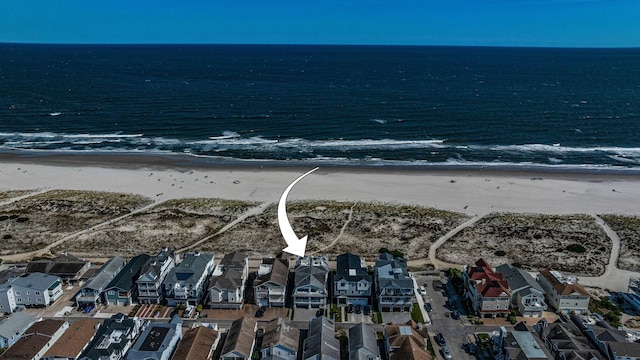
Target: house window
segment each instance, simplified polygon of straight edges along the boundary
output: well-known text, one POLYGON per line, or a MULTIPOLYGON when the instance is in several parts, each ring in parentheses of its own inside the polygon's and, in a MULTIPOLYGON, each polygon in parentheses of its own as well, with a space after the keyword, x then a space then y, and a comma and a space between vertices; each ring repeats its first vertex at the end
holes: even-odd
POLYGON ((19 291, 16 291, 16 295, 18 296, 22 296, 21 295, 19 291))
POLYGON ((35 295, 41 295, 39 291, 37 291, 36 290, 35 295))

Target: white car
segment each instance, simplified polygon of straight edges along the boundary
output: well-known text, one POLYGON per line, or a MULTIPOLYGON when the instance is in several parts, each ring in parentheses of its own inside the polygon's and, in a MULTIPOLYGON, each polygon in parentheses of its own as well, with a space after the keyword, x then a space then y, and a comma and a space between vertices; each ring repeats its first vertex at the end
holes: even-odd
POLYGON ((452 355, 451 355, 450 351, 446 345, 445 345, 441 347, 442 353, 445 359, 452 359, 452 355))
POLYGON ((426 288, 424 286, 420 286, 420 294, 423 295, 427 295, 426 288))

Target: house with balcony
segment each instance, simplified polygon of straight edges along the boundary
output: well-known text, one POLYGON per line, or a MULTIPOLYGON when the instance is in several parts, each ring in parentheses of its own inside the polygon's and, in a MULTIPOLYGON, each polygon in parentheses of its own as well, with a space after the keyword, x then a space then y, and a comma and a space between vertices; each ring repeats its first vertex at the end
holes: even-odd
POLYGON ((511 294, 511 307, 516 308, 521 315, 525 317, 541 317, 543 311, 547 311, 547 306, 545 302, 545 292, 535 279, 526 271, 508 264, 504 264, 496 267, 496 272, 502 274, 503 278, 507 281, 511 294))
POLYGON ((10 347, 19 340, 22 335, 36 322, 42 320, 40 316, 27 313, 27 312, 22 311, 13 314, 5 318, 0 321, 0 348, 5 348, 10 347))
POLYGON ((577 326, 571 322, 556 321, 551 323, 544 318, 532 327, 542 342, 551 354, 551 358, 559 360, 566 359, 576 359, 603 360, 608 358, 601 355, 599 351, 592 346, 592 344, 587 337, 583 335, 577 326))
POLYGON ((151 322, 147 324, 144 330, 140 335, 127 354, 126 359, 132 359, 159 360, 170 360, 176 349, 178 344, 182 338, 182 320, 175 315, 170 322, 151 322))
POLYGON ((388 356, 389 360, 432 360, 433 358, 428 349, 428 341, 429 335, 426 326, 420 326, 412 320, 402 324, 390 324, 384 325, 384 348, 388 356))
POLYGON ((103 265, 98 271, 94 273, 92 277, 86 281, 75 298, 76 305, 79 307, 83 307, 89 305, 95 305, 102 302, 101 295, 106 288, 116 276, 124 267, 126 265, 126 261, 121 256, 115 256, 103 265))
POLYGON ((376 287, 376 296, 378 300, 378 311, 390 312, 397 311, 410 311, 415 301, 414 292, 414 282, 410 277, 407 270, 407 263, 404 258, 396 257, 388 253, 379 254, 379 259, 375 261, 374 274, 374 279, 376 287))
POLYGON ((334 285, 333 292, 336 303, 342 305, 348 305, 348 304, 364 306, 370 304, 372 284, 372 277, 368 272, 364 259, 356 255, 349 253, 337 256, 337 268, 333 284, 334 285))
POLYGON ((214 255, 197 252, 186 254, 182 262, 170 270, 163 283, 163 289, 165 298, 169 306, 175 306, 178 304, 192 305, 197 306, 203 299, 206 293, 208 278, 212 272, 215 266, 214 261, 214 255))
POLYGON ((47 307, 53 303, 63 295, 61 278, 57 276, 40 273, 28 273, 12 279, 5 283, 0 285, 0 311, 9 314, 19 309, 23 309, 29 307, 47 307))
POLYGON ((500 273, 496 273, 484 259, 479 259, 473 266, 465 266, 462 275, 465 288, 465 297, 471 301, 472 307, 477 314, 483 317, 490 317, 505 316, 510 312, 511 298, 511 294, 508 283, 500 273))
POLYGON ((233 252, 225 255, 214 271, 208 290, 208 300, 207 304, 209 308, 241 309, 244 302, 245 284, 248 277, 248 257, 246 253, 242 252, 233 252))
POLYGON ((545 292, 547 301, 557 312, 564 314, 574 313, 577 314, 582 314, 588 311, 590 296, 588 292, 579 284, 576 276, 570 275, 566 275, 560 272, 549 269, 545 269, 538 274, 537 281, 545 292))
POLYGON ((264 258, 261 263, 255 280, 253 284, 255 303, 260 306, 273 307, 285 307, 285 295, 286 295, 289 270, 289 263, 287 258, 264 258))
POLYGON ((118 360, 125 359, 125 355, 129 351, 140 334, 145 329, 144 322, 137 318, 130 318, 123 314, 119 313, 104 321, 93 338, 79 358, 81 360, 92 360, 101 359, 118 360))
POLYGON ((146 263, 142 267, 140 271, 140 275, 136 281, 137 293, 137 302, 141 304, 158 304, 162 302, 163 298, 162 287, 162 283, 168 274, 170 270, 174 268, 175 264, 175 260, 172 252, 167 247, 163 247, 157 255, 150 257, 146 263))
POLYGON ((149 260, 150 256, 146 254, 142 254, 131 258, 120 272, 112 279, 103 292, 104 303, 108 305, 117 305, 126 306, 130 305, 134 302, 135 292, 135 285, 143 265, 149 260))
POLYGON ((363 323, 359 323, 349 328, 348 337, 348 344, 349 360, 380 360, 381 358, 375 331, 367 325, 363 323))
POLYGON ((294 269, 294 286, 292 296, 295 307, 314 308, 325 307, 327 303, 328 293, 327 285, 328 275, 330 271, 328 264, 328 257, 324 256, 309 256, 299 258, 294 269))

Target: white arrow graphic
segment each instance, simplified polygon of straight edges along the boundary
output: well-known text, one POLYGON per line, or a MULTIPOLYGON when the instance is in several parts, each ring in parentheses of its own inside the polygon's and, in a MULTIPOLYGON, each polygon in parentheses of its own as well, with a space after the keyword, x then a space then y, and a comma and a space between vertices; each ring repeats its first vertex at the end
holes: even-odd
POLYGON ((319 168, 317 167, 305 173, 292 182, 285 190, 280 198, 278 206, 278 224, 282 234, 288 246, 282 250, 285 252, 302 257, 305 253, 307 241, 307 235, 299 239, 298 238, 288 220, 286 208, 286 199, 291 189, 302 179, 319 168))

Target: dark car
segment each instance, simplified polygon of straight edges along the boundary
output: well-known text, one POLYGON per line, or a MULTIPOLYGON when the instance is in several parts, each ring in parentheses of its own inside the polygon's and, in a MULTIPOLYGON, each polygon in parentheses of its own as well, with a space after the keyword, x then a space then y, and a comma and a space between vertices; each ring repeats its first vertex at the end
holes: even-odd
POLYGON ((363 312, 364 315, 370 315, 371 311, 371 307, 369 305, 365 305, 363 312))
POLYGON ((258 317, 259 318, 263 316, 266 310, 266 308, 264 307, 260 307, 257 311, 255 315, 255 317, 258 317))
POLYGON ((446 344, 446 342, 442 333, 438 333, 435 338, 437 344, 441 346, 447 345, 446 344))
POLYGON ((354 312, 354 308, 352 304, 349 304, 347 307, 347 311, 348 313, 352 313, 354 312))
POLYGON ((432 310, 432 305, 430 303, 426 303, 424 304, 424 308, 427 312, 431 312, 432 310))
POLYGON ((453 310, 451 314, 451 318, 455 319, 456 320, 460 319, 460 314, 458 310, 453 310))
POLYGON ((319 317, 324 315, 324 309, 319 309, 318 311, 317 309, 316 316, 317 317, 319 317))
POLYGON ((360 305, 356 305, 355 310, 356 314, 360 314, 362 311, 362 306, 360 305))

